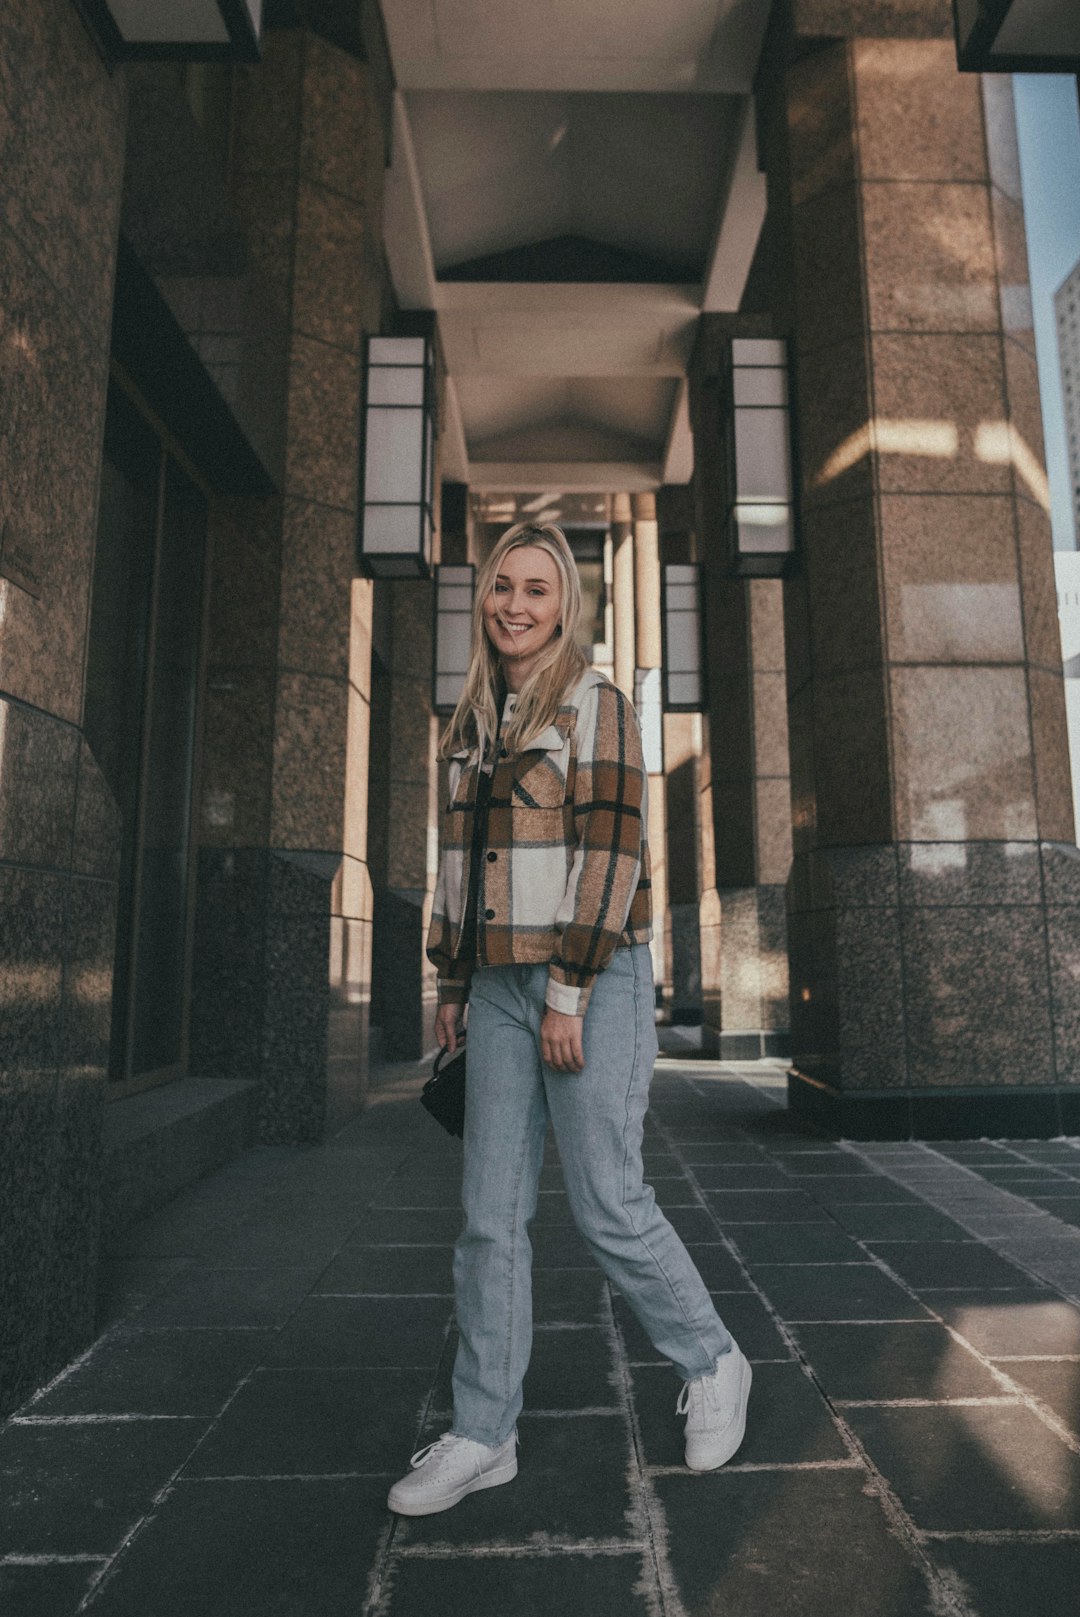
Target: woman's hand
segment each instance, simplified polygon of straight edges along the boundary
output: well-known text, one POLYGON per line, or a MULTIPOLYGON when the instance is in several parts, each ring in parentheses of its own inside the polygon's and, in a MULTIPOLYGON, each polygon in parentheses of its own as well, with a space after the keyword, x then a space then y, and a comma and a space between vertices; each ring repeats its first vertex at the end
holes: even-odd
POLYGON ((584 1066, 583 1041, 582 1037, 583 1017, 566 1015, 549 1008, 545 1011, 540 1030, 541 1052, 545 1064, 558 1071, 580 1072, 584 1066))
POLYGON ((435 1020, 435 1036, 440 1047, 452 1055, 456 1052, 459 1041, 464 1031, 464 1005, 452 1003, 439 1004, 435 1020))

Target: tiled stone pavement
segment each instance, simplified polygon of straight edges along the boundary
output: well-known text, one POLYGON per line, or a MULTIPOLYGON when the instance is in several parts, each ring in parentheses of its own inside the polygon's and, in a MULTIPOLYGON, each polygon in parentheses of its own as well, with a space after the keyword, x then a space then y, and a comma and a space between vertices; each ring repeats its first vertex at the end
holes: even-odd
POLYGON ((1056 1617, 1075 1608, 1080 1564, 1080 1142, 843 1146, 801 1131, 783 1111, 780 1069, 660 1061, 647 1137, 647 1172, 756 1370, 748 1436, 735 1462, 712 1477, 682 1468, 676 1378, 599 1275, 570 1222, 554 1154, 549 1155, 534 1235, 537 1332, 521 1424, 521 1473, 514 1485, 473 1496, 449 1514, 406 1523, 386 1514, 385 1491, 412 1451, 447 1424, 453 1344, 450 1252, 457 1227, 459 1152, 416 1105, 417 1072, 392 1075, 364 1116, 323 1147, 254 1150, 128 1235, 108 1269, 104 1331, 94 1346, 0 1430, 0 1612, 9 1617, 211 1617, 580 1617, 833 1617, 1056 1617))

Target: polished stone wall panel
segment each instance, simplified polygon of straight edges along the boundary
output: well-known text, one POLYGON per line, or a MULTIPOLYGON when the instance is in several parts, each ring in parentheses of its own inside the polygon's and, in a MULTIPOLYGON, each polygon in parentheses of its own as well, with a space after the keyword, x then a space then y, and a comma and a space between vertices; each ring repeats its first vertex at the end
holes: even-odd
POLYGON ((904 40, 952 40, 952 12, 949 0, 793 0, 793 21, 797 35, 812 37, 879 37, 894 42, 904 40))
POLYGON ((114 882, 73 876, 69 882, 65 932, 60 1063, 62 1073, 89 1079, 104 1079, 108 1071, 112 1004, 112 980, 116 938, 117 889, 114 882))
POLYGON ((3 399, 8 453, 0 453, 0 514, 17 529, 34 552, 41 579, 41 599, 35 599, 6 580, 0 580, 0 690, 76 724, 81 716, 83 656, 94 536, 99 452, 107 373, 107 353, 98 333, 93 338, 20 243, 0 224, 0 395, 3 399))
POLYGON ((365 233, 366 211, 359 203, 302 180, 297 192, 295 249, 293 264, 293 316, 295 328, 309 336, 360 354, 363 331, 365 233))
POLYGON ((204 701, 204 720, 201 779, 200 840, 204 846, 240 847, 264 844, 269 832, 274 709, 273 671, 218 668, 209 670, 204 701))
POLYGON ((300 914, 291 906, 268 905, 266 941, 266 996, 262 1035, 262 1058, 257 1113, 258 1138, 264 1143, 316 1141, 322 1137, 327 1101, 328 1038, 331 1014, 329 893, 323 895, 322 913, 300 914))
POLYGON ((4 1215, 0 1222, 0 1411, 7 1413, 44 1379, 44 1315, 48 1288, 50 1245, 49 1210, 56 1169, 54 1146, 56 1111, 56 1069, 23 1068, 0 1072, 0 1182, 4 1187, 4 1215))
POLYGON ((78 737, 79 755, 71 866, 74 874, 98 877, 115 882, 119 877, 122 824, 119 808, 90 748, 83 737, 78 737))
POLYGON ((817 508, 848 501, 872 499, 874 491, 870 428, 871 412, 867 347, 861 338, 826 348, 815 348, 799 354, 797 369, 798 396, 814 404, 798 411, 799 465, 803 516, 817 508))
POLYGON ((986 444, 985 425, 1005 422, 1005 398, 998 336, 945 333, 932 335, 878 333, 872 337, 880 489, 885 493, 1011 493, 1010 469, 996 458, 996 446, 986 444))
POLYGON ((1045 840, 1067 842, 1075 837, 1075 826, 1069 752, 1069 744, 1063 679, 1055 673, 1036 668, 1028 668, 1028 680, 1035 772, 1035 783, 1039 836, 1045 840))
POLYGON ((274 28, 265 30, 259 64, 240 64, 233 71, 232 170, 273 175, 280 181, 297 175, 300 160, 301 104, 306 39, 299 29, 274 28))
POLYGON ((56 1113, 56 1158, 64 1169, 55 1176, 51 1197, 47 1268, 43 1300, 42 1353, 35 1380, 45 1381, 82 1350, 94 1335, 97 1294, 97 1270, 102 1201, 102 1183, 105 1167, 102 1150, 105 1073, 101 1066, 66 1068, 58 1086, 56 1113))
POLYGON ((1022 203, 992 186, 990 190, 999 296, 999 315, 1001 326, 1007 337, 1017 342, 1033 357, 1035 352, 1033 309, 1029 277, 1025 223, 1022 203))
POLYGON ((883 657, 879 597, 880 588, 876 536, 876 506, 868 499, 807 512, 803 522, 804 561, 803 565, 810 638, 810 663, 815 677, 825 677, 861 669, 879 669, 883 657))
POLYGON ((809 53, 791 67, 788 80, 790 89, 787 110, 791 197, 796 206, 836 187, 852 183, 856 173, 856 145, 850 94, 850 74, 847 51, 842 47, 836 46, 809 53))
POLYGON ((280 616, 278 653, 282 666, 292 671, 344 679, 350 667, 350 624, 349 603, 356 552, 356 523, 353 514, 297 499, 286 499, 283 523, 280 616))
POLYGON ((949 1085, 1035 1085, 1053 1082, 1049 980, 1043 917, 1036 908, 1005 906, 910 909, 902 913, 908 1052, 911 1081, 918 1088, 937 1088, 949 1085))
POLYGON ((109 75, 72 7, 61 0, 7 0, 0 18, 0 217, 41 269, 97 352, 105 350, 109 327, 121 181, 124 159, 126 97, 124 75, 109 75))
POLYGON ((997 332, 998 294, 988 195, 985 186, 941 184, 930 186, 894 182, 887 184, 865 184, 861 188, 864 266, 868 287, 868 313, 870 328, 877 331, 958 332, 997 332))
POLYGON ((71 859, 76 775, 79 752, 79 733, 73 728, 36 709, 0 698, 0 861, 66 869, 71 859))
POLYGON ((861 38, 856 40, 852 48, 860 174, 870 180, 937 182, 981 182, 986 173, 979 77, 957 73, 955 48, 951 41, 910 41, 900 46, 894 39, 861 38))
POLYGON ((957 842, 973 839, 1012 841, 1034 840, 1037 832, 1028 703, 1024 670, 1020 667, 895 666, 891 672, 897 829, 900 840, 957 842))
POLYGON ((272 846, 283 848, 340 849, 342 842, 348 701, 346 682, 282 671, 278 678, 274 741, 274 786, 271 831, 272 846))
POLYGON ((903 843, 899 846, 900 896, 904 906, 924 908, 964 905, 995 906, 1041 905, 1043 900, 1039 848, 1036 842, 970 842, 903 843))
POLYGON ((792 839, 790 779, 786 775, 775 778, 758 778, 755 783, 754 793, 757 852, 757 876, 761 884, 782 884, 786 881, 792 857, 792 839))
POLYGON ((839 1075, 844 1089, 901 1087, 908 1081, 904 1042, 905 1020, 904 984, 900 946, 900 912, 892 907, 880 906, 841 911, 837 914, 835 946, 839 1043, 839 1075))
POLYGON ((264 947, 270 857, 264 848, 238 849, 204 846, 199 848, 190 1034, 190 1068, 196 1074, 216 1074, 228 1078, 251 1079, 259 1075, 262 1056, 262 1028, 266 990, 264 947))
POLYGON ((374 112, 369 67, 350 54, 313 34, 306 34, 300 155, 301 174, 343 197, 377 206, 379 198, 371 196, 372 142, 377 142, 379 157, 382 149, 374 112))
POLYGON ((289 432, 286 450, 286 484, 288 493, 353 513, 357 511, 359 455, 361 371, 357 356, 294 332, 292 339, 288 410, 289 432))
POLYGON ((840 846, 856 842, 879 843, 891 838, 889 741, 883 679, 860 673, 815 679, 813 695, 814 730, 813 755, 816 774, 817 844, 823 847, 840 846))
POLYGON ((860 194, 853 183, 813 197, 794 208, 792 219, 793 253, 796 267, 795 296, 798 351, 832 346, 841 341, 861 338, 866 322, 866 314, 860 230, 860 194))
POLYGON ((885 599, 888 658, 897 663, 946 662, 1023 662, 1024 637, 1017 567, 1014 501, 1004 496, 926 496, 885 496, 880 503, 881 559, 885 599))

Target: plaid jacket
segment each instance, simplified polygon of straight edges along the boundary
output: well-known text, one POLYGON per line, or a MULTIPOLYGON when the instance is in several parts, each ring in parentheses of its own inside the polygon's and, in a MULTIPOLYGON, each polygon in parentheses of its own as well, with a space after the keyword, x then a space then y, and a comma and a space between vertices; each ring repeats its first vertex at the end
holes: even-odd
POLYGON ((604 676, 589 670, 565 700, 555 720, 527 752, 509 758, 503 749, 495 762, 489 806, 486 851, 480 874, 475 958, 457 958, 469 883, 478 765, 476 751, 457 754, 451 760, 443 845, 426 953, 438 970, 440 1003, 465 1003, 474 966, 548 963, 547 1005, 565 1014, 584 1015, 594 981, 618 946, 648 941, 652 934, 647 819, 647 781, 636 714, 626 696, 604 676))

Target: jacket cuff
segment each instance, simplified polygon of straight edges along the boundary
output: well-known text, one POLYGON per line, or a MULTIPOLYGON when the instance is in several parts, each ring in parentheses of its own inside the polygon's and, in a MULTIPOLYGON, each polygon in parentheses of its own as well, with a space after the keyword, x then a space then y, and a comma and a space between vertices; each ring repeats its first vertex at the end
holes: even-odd
POLYGON ((587 986, 570 986, 549 975, 545 999, 547 1007, 565 1015, 584 1017, 593 984, 587 986))
POLYGON ((461 1005, 467 1003, 469 985, 467 981, 439 977, 437 981, 438 1001, 440 1005, 448 1004, 461 1005))

